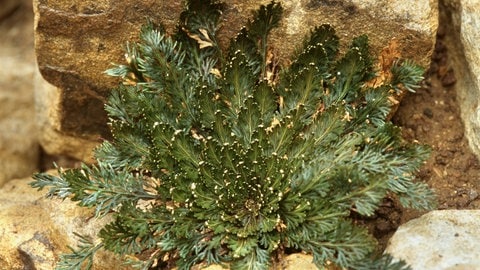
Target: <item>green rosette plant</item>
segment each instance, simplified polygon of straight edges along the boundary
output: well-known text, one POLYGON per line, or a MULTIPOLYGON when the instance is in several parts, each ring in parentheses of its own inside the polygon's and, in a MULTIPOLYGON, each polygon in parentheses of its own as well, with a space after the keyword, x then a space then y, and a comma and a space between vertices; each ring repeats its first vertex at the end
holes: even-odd
POLYGON ((187 4, 174 34, 169 36, 162 27, 149 23, 142 29, 139 42, 127 46, 127 63, 108 70, 107 74, 123 78, 123 84, 111 92, 106 107, 113 140, 103 142, 95 151, 96 165, 58 171, 58 176, 42 173, 36 174, 31 185, 39 189, 49 187, 48 197, 70 198, 81 206, 94 208, 97 219, 109 215, 113 220, 98 231, 102 243, 94 244, 83 236, 80 246, 61 258, 59 269, 74 269, 91 266, 92 256, 100 248, 112 251, 140 269, 177 267, 186 270, 197 264, 227 264, 232 269, 266 269, 273 267, 286 250, 303 251, 313 255, 313 261, 320 269, 330 263, 342 268, 361 269, 405 269, 405 265, 388 256, 372 257, 376 242, 365 228, 355 224, 350 217, 352 212, 367 216, 372 215, 387 195, 396 196, 403 206, 418 209, 433 208, 434 195, 426 184, 414 182, 414 174, 429 155, 428 147, 404 142, 399 129, 386 119, 391 107, 389 96, 403 88, 413 92, 422 76, 423 70, 409 61, 397 61, 393 67, 391 79, 374 87, 367 83, 376 77, 366 35, 355 38, 344 53, 339 53, 339 39, 330 25, 324 25, 314 28, 294 56, 290 65, 277 71, 273 68, 268 35, 281 22, 282 6, 274 2, 260 7, 224 52, 216 39, 223 5, 212 1, 191 0, 187 4))

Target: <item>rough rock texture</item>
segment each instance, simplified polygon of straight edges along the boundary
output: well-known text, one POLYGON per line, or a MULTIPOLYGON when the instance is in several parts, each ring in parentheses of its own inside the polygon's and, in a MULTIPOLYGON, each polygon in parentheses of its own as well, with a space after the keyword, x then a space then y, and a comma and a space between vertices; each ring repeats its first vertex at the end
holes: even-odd
MULTIPOLYGON (((42 132, 57 135, 42 140, 42 144, 50 153, 65 154, 65 144, 73 144, 70 139, 82 141, 75 144, 84 148, 98 143, 99 137, 108 137, 109 133, 105 123, 107 119, 102 106, 109 90, 119 82, 102 73, 114 63, 123 63, 123 43, 137 39, 139 29, 147 17, 164 23, 168 30, 172 30, 180 12, 183 8, 182 1, 142 1, 122 0, 118 1, 94 0, 80 1, 48 0, 34 0, 36 17, 35 24, 36 50, 39 69, 43 77, 53 87, 45 87, 48 93, 38 93, 48 97, 42 105, 46 110, 42 110, 42 132), (63 141, 62 136, 66 136, 68 142, 63 141)), ((333 25, 346 45, 355 36, 366 33, 370 38, 373 52, 377 53, 395 38, 403 57, 413 59, 424 66, 428 66, 435 39, 438 8, 435 0, 419 0, 372 1, 357 0, 347 1, 324 1, 314 0, 288 1, 284 0, 285 15, 280 28, 272 34, 272 44, 279 59, 283 63, 313 26, 328 23, 333 25)), ((224 46, 238 31, 259 5, 267 3, 271 0, 225 0, 226 5, 220 40, 224 46)), ((76 153, 78 158, 84 158, 82 149, 70 149, 69 155, 76 153)))
MULTIPOLYGON (((0 238, 0 263, 1 269, 18 270, 30 269, 47 270, 53 269, 60 254, 68 252, 67 245, 76 246, 74 231, 84 235, 95 236, 101 222, 93 218, 92 211, 78 207, 68 200, 63 201, 56 199, 52 200, 44 198, 45 192, 39 192, 27 185, 32 179, 28 178, 9 181, 0 191, 0 238)), ((120 263, 111 253, 100 251, 95 258, 94 269, 104 270, 117 269, 130 269, 123 267, 119 267, 120 263)))
POLYGON ((389 244, 386 251, 395 257, 404 260, 411 266, 413 270, 436 269, 442 270, 446 269, 467 270, 479 269, 480 263, 480 247, 478 244, 480 241, 480 210, 441 210, 428 213, 419 218, 410 221, 400 226, 390 240, 389 244))
POLYGON ((444 0, 440 3, 444 5, 445 19, 449 21, 445 30, 446 35, 445 39, 448 49, 452 66, 457 78, 456 84, 457 96, 460 105, 462 116, 465 126, 465 133, 474 152, 480 159, 480 63, 480 46, 477 44, 480 39, 480 2, 476 0, 444 0))
MULTIPOLYGON (((35 92, 35 99, 36 121, 38 128, 39 126, 38 138, 43 148, 47 153, 54 154, 60 154, 87 162, 93 161, 92 149, 98 144, 99 140, 94 136, 87 137, 82 135, 83 133, 72 134, 61 132, 60 120, 63 114, 59 105, 61 97, 59 94, 60 89, 47 82, 40 74, 37 68, 34 76, 35 92)), ((98 113, 103 115, 103 111, 98 113)))
POLYGON ((285 257, 285 265, 283 269, 288 270, 314 270, 318 269, 313 262, 313 256, 299 253, 295 254, 291 254, 285 257))
POLYGON ((37 168, 39 147, 36 136, 33 84, 33 76, 35 68, 35 60, 33 48, 33 25, 32 7, 30 1, 10 1, 0 0, 0 9, 2 14, 4 8, 9 8, 11 2, 15 2, 15 6, 20 6, 13 13, 9 13, 7 17, 0 18, 0 61, 1 65, 0 80, 0 186, 12 178, 24 177, 31 174, 37 168))

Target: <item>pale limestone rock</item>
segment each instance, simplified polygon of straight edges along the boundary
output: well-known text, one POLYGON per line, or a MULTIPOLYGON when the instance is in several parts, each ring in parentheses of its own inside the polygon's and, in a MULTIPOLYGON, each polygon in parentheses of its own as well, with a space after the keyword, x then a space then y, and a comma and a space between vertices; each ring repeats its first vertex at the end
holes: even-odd
POLYGON ((285 257, 285 270, 313 270, 318 269, 314 263, 313 262, 313 257, 314 256, 301 253, 294 253, 296 254, 291 254, 285 257))
MULTIPOLYGON (((11 179, 28 176, 35 171, 38 163, 39 147, 36 136, 35 113, 34 107, 33 78, 35 67, 35 58, 33 48, 33 20, 31 3, 27 1, 16 1, 15 5, 20 7, 0 24, 0 61, 1 65, 0 80, 0 186, 11 179)), ((0 9, 9 7, 9 3, 14 1, 0 1, 0 9)))
MULTIPOLYGON (((39 91, 38 95, 46 97, 41 106, 49 110, 42 110, 42 132, 53 134, 42 140, 42 145, 53 154, 67 154, 87 152, 78 148, 70 149, 74 145, 79 147, 90 148, 99 142, 99 137, 109 137, 103 105, 110 89, 118 83, 116 79, 107 77, 103 72, 112 66, 111 63, 123 63, 123 44, 138 38, 138 32, 146 17, 164 24, 168 31, 172 31, 183 6, 182 1, 144 1, 122 0, 118 1, 94 0, 81 1, 49 0, 34 0, 36 18, 35 23, 36 53, 40 72, 45 80, 53 86, 44 88, 46 92, 39 91), (58 137, 68 137, 67 141, 52 139, 58 137), (77 138, 80 142, 74 143, 77 138)), ((299 47, 305 35, 315 26, 327 23, 333 25, 345 46, 357 35, 368 34, 373 53, 378 53, 394 39, 398 42, 402 57, 413 59, 424 67, 428 67, 435 40, 438 8, 435 0, 406 0, 383 1, 381 5, 374 1, 353 0, 349 1, 323 1, 313 0, 291 1, 283 0, 284 16, 280 28, 273 31, 271 38, 271 44, 281 63, 286 63, 295 48, 299 47)), ((271 0, 225 0, 226 7, 223 13, 219 42, 226 47, 230 39, 235 35, 251 16, 252 11, 258 8, 260 4, 267 4, 271 0)), ((83 153, 75 156, 83 158, 83 153)))
MULTIPOLYGON (((44 198, 45 191, 36 191, 27 184, 33 180, 30 178, 9 181, 0 191, 0 247, 0 263, 1 269, 20 270, 27 269, 50 270, 54 268, 59 255, 68 252, 67 245, 74 247, 77 245, 74 233, 95 237, 96 233, 108 220, 96 220, 89 209, 81 208, 69 200, 49 199, 44 198)), ((123 269, 131 269, 121 266, 121 261, 117 259, 109 252, 101 251, 95 257, 93 269, 100 270, 123 269)))
POLYGON ((459 102, 462 116, 465 126, 465 133, 470 145, 477 157, 480 157, 480 48, 479 44, 480 36, 480 2, 476 0, 444 0, 447 23, 446 36, 446 44, 448 48, 448 52, 457 80, 456 84, 457 98, 459 102))
POLYGON ((442 210, 440 211, 432 211, 418 218, 401 225, 389 241, 386 251, 396 258, 405 260, 414 270, 434 269, 439 270, 455 269, 470 270, 479 269, 480 263, 480 219, 480 210, 442 210))
POLYGON ((404 21, 405 28, 413 30, 426 35, 435 35, 437 23, 436 18, 438 17, 437 0, 422 1, 412 0, 399 1, 383 0, 353 0, 359 7, 368 11, 376 18, 389 18, 392 20, 404 21))

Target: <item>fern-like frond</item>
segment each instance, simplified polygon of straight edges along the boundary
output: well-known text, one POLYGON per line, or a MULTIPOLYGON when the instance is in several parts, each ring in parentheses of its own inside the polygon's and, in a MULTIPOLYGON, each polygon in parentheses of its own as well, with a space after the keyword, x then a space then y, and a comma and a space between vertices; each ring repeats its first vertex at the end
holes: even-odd
POLYGON ((93 258, 95 254, 99 249, 103 247, 103 243, 95 244, 89 237, 81 235, 74 233, 78 238, 79 243, 77 248, 68 247, 72 253, 60 255, 60 260, 55 269, 58 270, 75 270, 90 269, 93 265, 93 258))

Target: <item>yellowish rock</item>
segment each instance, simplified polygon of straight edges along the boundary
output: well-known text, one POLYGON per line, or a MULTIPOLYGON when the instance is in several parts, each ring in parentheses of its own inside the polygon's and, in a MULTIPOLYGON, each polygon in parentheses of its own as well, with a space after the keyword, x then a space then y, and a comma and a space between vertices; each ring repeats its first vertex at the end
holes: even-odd
MULTIPOLYGON (((1 269, 18 270, 28 269, 49 270, 54 269, 60 254, 69 252, 67 246, 75 247, 77 243, 74 233, 91 236, 95 239, 97 231, 107 220, 98 220, 93 218, 92 211, 80 207, 68 200, 50 199, 44 198, 45 191, 38 192, 27 184, 33 180, 28 178, 9 181, 0 191, 0 263, 1 269)), ((111 253, 101 250, 95 257, 93 270, 130 269, 122 266, 122 262, 111 253)))

